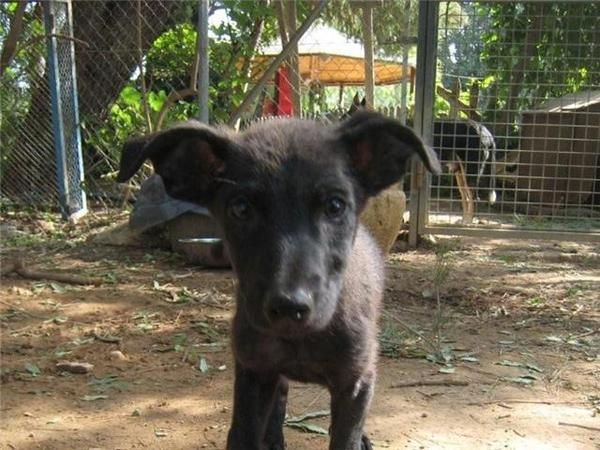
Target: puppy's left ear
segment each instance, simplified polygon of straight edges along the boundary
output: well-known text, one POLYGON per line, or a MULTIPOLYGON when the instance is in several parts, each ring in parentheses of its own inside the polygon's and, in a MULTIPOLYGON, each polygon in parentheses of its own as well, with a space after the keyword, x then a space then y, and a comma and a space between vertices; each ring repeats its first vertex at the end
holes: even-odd
POLYGON ((425 145, 412 129, 402 125, 397 121, 371 111, 360 111, 341 124, 337 130, 339 139, 344 143, 348 154, 351 167, 361 184, 367 195, 372 196, 401 179, 408 170, 410 159, 416 154, 430 171, 435 174, 439 174, 441 170, 439 161, 434 151, 425 145))

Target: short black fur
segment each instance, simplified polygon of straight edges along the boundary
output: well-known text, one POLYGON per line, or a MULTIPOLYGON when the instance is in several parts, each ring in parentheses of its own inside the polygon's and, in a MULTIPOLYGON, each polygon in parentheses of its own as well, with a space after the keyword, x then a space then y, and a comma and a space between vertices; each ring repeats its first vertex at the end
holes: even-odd
POLYGON ((130 155, 122 162, 119 180, 131 177, 147 157, 151 160, 171 195, 208 206, 223 232, 234 270, 238 278, 237 307, 232 328, 235 374, 233 417, 227 444, 228 450, 284 450, 283 424, 289 379, 318 383, 327 387, 331 394, 330 450, 365 450, 371 448, 363 427, 375 383, 377 352, 377 325, 383 289, 384 270, 382 254, 358 220, 368 198, 402 178, 412 156, 417 155, 431 171, 439 171, 438 159, 411 130, 376 113, 360 111, 338 126, 326 126, 310 121, 285 119, 256 124, 243 133, 235 134, 193 123, 184 124, 149 138, 137 158, 130 155))

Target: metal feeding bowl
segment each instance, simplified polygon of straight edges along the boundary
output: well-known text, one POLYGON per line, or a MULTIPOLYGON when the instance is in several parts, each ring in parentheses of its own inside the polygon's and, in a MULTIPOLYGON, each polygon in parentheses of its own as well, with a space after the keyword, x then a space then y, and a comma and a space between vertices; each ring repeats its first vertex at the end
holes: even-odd
POLYGON ((193 213, 186 213, 169 221, 166 225, 167 231, 167 235, 173 250, 184 255, 188 261, 194 264, 215 268, 223 268, 230 267, 229 258, 223 240, 217 236, 217 227, 212 217, 193 213))
POLYGON ((129 225, 134 232, 142 233, 157 227, 166 229, 168 240, 173 251, 183 254, 189 262, 207 267, 222 268, 230 266, 228 255, 223 241, 219 238, 216 224, 205 207, 170 197, 166 191, 161 177, 157 175, 152 175, 142 183, 134 208, 130 216, 129 225))

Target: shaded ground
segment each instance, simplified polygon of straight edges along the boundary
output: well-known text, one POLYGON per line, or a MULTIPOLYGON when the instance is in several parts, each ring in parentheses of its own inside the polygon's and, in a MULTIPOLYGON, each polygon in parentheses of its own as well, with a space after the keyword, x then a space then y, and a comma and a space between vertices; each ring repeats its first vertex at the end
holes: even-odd
MULTIPOLYGON (((223 448, 230 416, 233 377, 231 355, 228 346, 228 322, 232 314, 234 281, 230 272, 201 271, 187 266, 179 257, 163 251, 99 246, 86 242, 85 237, 103 221, 96 219, 75 229, 42 221, 15 224, 27 233, 4 233, 1 251, 3 266, 18 255, 35 268, 100 277, 105 283, 96 287, 24 279, 15 275, 3 276, 0 291, 1 346, 0 449, 170 449, 223 448), (55 365, 62 360, 91 363, 95 366, 89 374, 62 373, 55 365)), ((377 448, 404 449, 600 449, 600 246, 581 244, 492 240, 448 239, 417 251, 392 254, 388 261, 388 286, 382 328, 378 387, 366 427, 377 448), (436 307, 439 292, 441 311, 436 307)), ((316 386, 293 384, 288 412, 292 418, 328 409, 328 394, 316 386)), ((327 428, 328 416, 298 422, 306 431, 287 427, 288 449, 327 449, 327 438, 316 432, 327 428)))

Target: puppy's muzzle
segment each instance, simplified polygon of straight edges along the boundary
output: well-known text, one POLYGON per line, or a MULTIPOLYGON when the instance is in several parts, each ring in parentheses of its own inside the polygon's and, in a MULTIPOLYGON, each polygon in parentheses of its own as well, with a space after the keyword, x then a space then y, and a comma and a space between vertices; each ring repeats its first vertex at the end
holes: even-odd
POLYGON ((284 292, 273 292, 268 298, 265 308, 265 313, 268 320, 273 325, 283 322, 301 324, 305 323, 309 320, 313 310, 313 297, 310 293, 303 289, 298 289, 290 293, 284 292))

